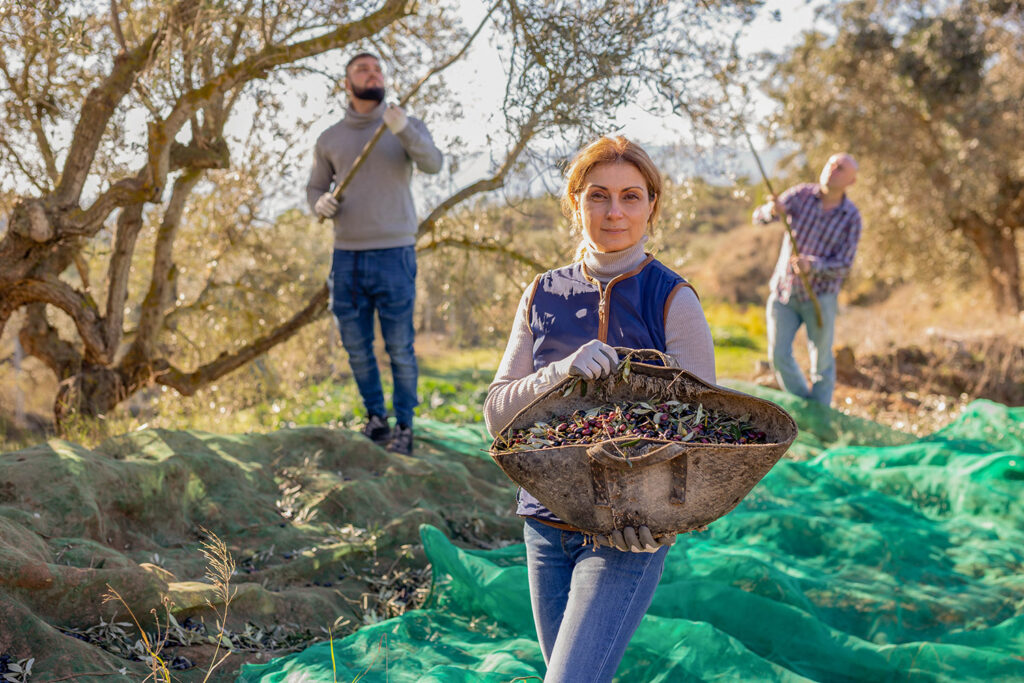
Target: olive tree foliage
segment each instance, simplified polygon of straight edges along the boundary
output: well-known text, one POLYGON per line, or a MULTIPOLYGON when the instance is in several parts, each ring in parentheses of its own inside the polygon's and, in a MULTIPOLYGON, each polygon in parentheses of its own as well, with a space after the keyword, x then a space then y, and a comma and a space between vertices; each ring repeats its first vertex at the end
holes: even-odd
POLYGON ((11 2, 0 9, 0 75, 5 79, 1 105, 5 125, 0 143, 5 165, 19 173, 19 187, 28 187, 10 213, 0 247, 0 334, 15 311, 25 309, 18 338, 27 353, 43 361, 62 381, 55 408, 58 419, 69 410, 99 415, 155 380, 186 394, 247 362, 320 313, 323 301, 315 302, 269 333, 194 369, 178 368, 160 344, 167 318, 175 306, 177 235, 199 185, 233 164, 226 133, 235 106, 284 71, 304 60, 387 31, 412 12, 405 0, 380 2, 210 2, 182 0, 175 2, 122 3, 11 2), (132 303, 128 284, 137 259, 138 236, 147 222, 156 226, 148 281, 132 303), (89 249, 109 249, 103 287, 93 287, 84 258, 89 249), (74 324, 70 340, 50 315, 61 310, 74 324), (136 310, 128 333, 125 311, 136 310))
POLYGON ((819 166, 831 152, 847 149, 859 159, 861 170, 855 193, 866 224, 858 267, 867 274, 893 280, 903 272, 930 279, 968 274, 985 278, 996 308, 1012 314, 1023 310, 1019 239, 1024 230, 1024 79, 1024 2, 963 0, 902 3, 857 0, 830 8, 825 14, 835 31, 805 33, 802 42, 778 60, 767 90, 780 104, 777 120, 780 136, 798 142, 806 158, 819 166))
MULTIPOLYGON (((278 115, 283 99, 302 96, 289 90, 291 74, 316 71, 338 92, 346 53, 370 47, 390 65, 399 90, 461 48, 470 31, 453 19, 452 7, 401 0, 224 0, 165 0, 62 3, 14 1, 0 7, 0 156, 4 168, 5 230, 0 237, 0 336, 13 326, 26 353, 42 361, 60 381, 54 409, 58 423, 69 414, 101 415, 149 385, 161 385, 187 396, 244 366, 327 314, 327 287, 289 265, 289 254, 330 248, 299 239, 328 239, 326 230, 300 235, 302 216, 268 216, 268 194, 300 189, 277 187, 308 161, 308 150, 293 149, 303 130, 282 130, 278 115)), ((530 163, 540 164, 606 128, 616 108, 639 98, 653 72, 673 68, 686 73, 694 56, 714 45, 695 40, 691 56, 675 51, 676 63, 666 65, 666 25, 708 15, 727 16, 752 2, 585 1, 579 2, 497 0, 489 19, 507 58, 504 122, 490 141, 491 168, 484 176, 438 201, 420 225, 421 249, 457 248, 499 255, 535 268, 541 265, 509 244, 476 237, 444 222, 453 209, 473 196, 498 190, 530 163)), ((424 92, 419 107, 458 113, 440 85, 424 92)))

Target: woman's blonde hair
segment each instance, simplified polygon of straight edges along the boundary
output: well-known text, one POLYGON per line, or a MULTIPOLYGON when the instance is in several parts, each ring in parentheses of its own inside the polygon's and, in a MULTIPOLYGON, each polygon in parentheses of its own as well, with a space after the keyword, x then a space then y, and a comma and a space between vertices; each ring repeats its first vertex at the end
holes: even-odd
POLYGON ((648 155, 641 147, 622 136, 604 136, 594 141, 578 152, 570 164, 566 173, 566 185, 561 200, 561 208, 564 216, 572 222, 574 229, 582 231, 578 216, 578 195, 583 189, 586 177, 593 168, 600 164, 622 162, 629 163, 635 166, 644 178, 647 187, 649 199, 654 203, 648 223, 651 227, 658 216, 663 185, 660 172, 648 155))

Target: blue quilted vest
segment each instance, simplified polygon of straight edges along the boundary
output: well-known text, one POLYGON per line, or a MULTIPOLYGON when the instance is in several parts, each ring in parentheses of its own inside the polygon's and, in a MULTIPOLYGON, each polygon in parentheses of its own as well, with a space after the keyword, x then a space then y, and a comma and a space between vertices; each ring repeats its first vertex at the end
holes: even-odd
MULTIPOLYGON (((690 286, 684 279, 649 255, 635 270, 617 276, 606 284, 603 299, 598 281, 586 274, 583 264, 579 262, 544 273, 538 278, 530 308, 530 326, 534 337, 533 356, 535 370, 567 357, 582 345, 594 339, 599 339, 613 346, 666 350, 665 317, 670 295, 679 286, 690 286)), ((567 526, 527 491, 519 489, 517 514, 567 526)))

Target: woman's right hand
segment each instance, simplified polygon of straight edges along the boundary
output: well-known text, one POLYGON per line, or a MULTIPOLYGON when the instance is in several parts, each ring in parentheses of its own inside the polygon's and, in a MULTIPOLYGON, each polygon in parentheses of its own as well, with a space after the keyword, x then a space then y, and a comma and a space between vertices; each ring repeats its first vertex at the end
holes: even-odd
POLYGON ((574 352, 565 358, 552 364, 561 379, 571 375, 594 379, 609 374, 617 367, 619 360, 617 353, 614 348, 607 344, 595 339, 582 345, 574 352))

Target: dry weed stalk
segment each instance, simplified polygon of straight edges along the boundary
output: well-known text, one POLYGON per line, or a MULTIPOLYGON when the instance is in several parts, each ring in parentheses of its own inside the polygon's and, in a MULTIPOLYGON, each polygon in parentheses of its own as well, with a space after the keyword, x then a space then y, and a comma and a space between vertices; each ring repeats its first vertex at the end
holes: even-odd
POLYGON ((373 658, 363 671, 353 679, 352 683, 358 683, 370 670, 373 667, 381 653, 383 651, 385 655, 385 677, 387 678, 389 671, 389 665, 390 645, 389 634, 382 633, 378 644, 378 648, 373 658))
MULTIPOLYGON (((162 600, 166 620, 161 624, 156 609, 151 609, 156 625, 155 636, 146 632, 121 594, 108 584, 108 592, 104 595, 103 602, 119 601, 131 618, 131 622, 101 621, 99 625, 87 629, 65 628, 61 630, 124 658, 144 660, 151 668, 151 674, 144 679, 168 683, 174 680, 169 671, 176 663, 163 661, 162 654, 166 648, 183 645, 214 644, 215 650, 203 681, 208 681, 214 671, 235 651, 263 652, 275 655, 302 649, 318 638, 306 631, 305 635, 285 633, 282 641, 279 625, 269 630, 247 622, 243 631, 233 632, 227 629, 228 611, 238 589, 231 586, 231 578, 236 570, 236 564, 225 542, 214 533, 199 527, 205 538, 200 549, 206 561, 206 578, 213 586, 214 595, 205 602, 218 618, 216 635, 208 635, 204 623, 198 631, 188 618, 180 625, 171 610, 173 604, 166 595, 162 600), (133 624, 142 636, 132 642, 130 628, 133 624), (230 650, 220 656, 221 646, 230 650)), ((336 620, 333 628, 340 626, 336 620)))
MULTIPOLYGON (((117 601, 123 605, 140 633, 143 645, 148 657, 147 662, 150 668, 150 674, 144 679, 143 683, 151 678, 155 681, 161 681, 168 683, 172 681, 167 665, 160 656, 166 642, 166 628, 164 632, 164 637, 161 637, 161 625, 155 608, 151 609, 156 625, 156 633, 153 641, 150 640, 148 635, 139 622, 134 613, 122 596, 111 586, 107 584, 108 592, 104 594, 102 603, 117 601)), ((170 615, 170 604, 169 599, 165 597, 162 601, 166 614, 170 615)))
POLYGON ((207 562, 206 578, 213 584, 215 593, 223 606, 220 610, 208 598, 206 603, 217 617, 217 632, 215 649, 210 666, 203 680, 206 683, 214 670, 227 659, 231 652, 227 652, 218 660, 219 651, 222 644, 230 649, 232 643, 225 633, 229 608, 237 590, 229 585, 236 568, 235 563, 224 541, 214 533, 204 528, 199 528, 206 537, 201 546, 201 551, 207 562))

